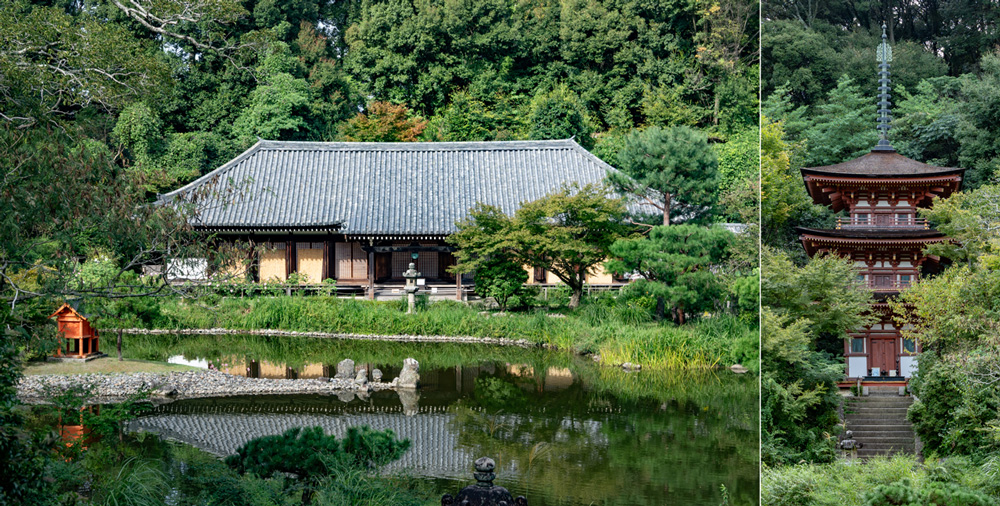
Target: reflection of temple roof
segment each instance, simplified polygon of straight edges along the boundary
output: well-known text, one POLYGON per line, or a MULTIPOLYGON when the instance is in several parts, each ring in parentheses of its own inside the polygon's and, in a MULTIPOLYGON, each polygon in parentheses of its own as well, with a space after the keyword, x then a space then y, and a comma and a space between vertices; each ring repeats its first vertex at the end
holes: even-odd
MULTIPOLYGON (((180 441, 219 456, 234 454, 238 448, 253 438, 281 433, 293 427, 321 426, 327 434, 343 437, 349 427, 366 425, 377 430, 392 429, 399 438, 409 438, 412 443, 411 449, 399 460, 385 467, 390 472, 403 470, 424 476, 467 480, 472 460, 477 457, 459 443, 459 433, 454 424, 455 414, 442 407, 423 407, 413 416, 404 415, 402 406, 360 406, 335 403, 286 407, 267 405, 263 406, 231 405, 224 404, 186 406, 178 404, 169 404, 158 407, 152 414, 130 422, 129 431, 144 431, 180 441)), ((565 418, 561 421, 564 429, 587 433, 590 444, 602 446, 609 444, 600 421, 565 418)), ((497 415, 499 425, 513 425, 521 415, 497 415)), ((558 432, 554 437, 557 441, 567 436, 558 432)))
POLYGON ((801 169, 803 174, 815 174, 852 177, 878 177, 897 176, 904 177, 937 176, 951 174, 961 174, 965 169, 932 166, 903 156, 894 151, 872 151, 858 158, 831 165, 805 168, 801 169))
POLYGON ((262 436, 280 434, 293 427, 320 426, 328 434, 343 437, 349 427, 366 425, 377 430, 392 429, 398 437, 412 440, 411 449, 399 460, 385 467, 389 471, 406 469, 423 475, 447 478, 466 478, 469 473, 469 465, 476 457, 458 445, 458 435, 449 427, 453 416, 442 413, 409 416, 399 413, 363 413, 335 415, 305 413, 289 414, 259 413, 255 414, 225 413, 212 414, 208 413, 155 415, 142 417, 129 424, 129 430, 150 432, 161 436, 178 440, 219 456, 234 454, 238 448, 250 440, 262 436))

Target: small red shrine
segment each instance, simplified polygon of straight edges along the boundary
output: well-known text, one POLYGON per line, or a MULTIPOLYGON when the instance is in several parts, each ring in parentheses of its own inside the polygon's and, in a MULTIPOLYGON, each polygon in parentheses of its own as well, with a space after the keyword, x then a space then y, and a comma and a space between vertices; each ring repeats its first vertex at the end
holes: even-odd
POLYGON ((62 335, 62 342, 60 347, 52 356, 61 358, 63 357, 85 359, 91 356, 100 355, 99 348, 99 338, 97 330, 92 327, 87 318, 68 304, 64 304, 49 317, 57 319, 58 332, 62 335))
POLYGON ((927 245, 950 240, 916 215, 918 209, 931 207, 935 199, 947 197, 960 189, 964 169, 932 166, 900 155, 889 143, 887 133, 890 128, 889 103, 889 64, 891 52, 883 32, 883 41, 878 50, 879 68, 878 144, 868 153, 859 158, 833 165, 800 169, 806 188, 814 203, 847 212, 848 217, 838 218, 835 229, 796 228, 808 255, 835 254, 852 259, 858 271, 857 279, 875 292, 877 301, 871 309, 880 319, 872 327, 854 331, 845 343, 846 377, 854 381, 906 381, 916 370, 918 347, 911 339, 903 339, 893 320, 886 300, 919 281, 920 277, 939 272, 942 259, 924 252, 927 245))

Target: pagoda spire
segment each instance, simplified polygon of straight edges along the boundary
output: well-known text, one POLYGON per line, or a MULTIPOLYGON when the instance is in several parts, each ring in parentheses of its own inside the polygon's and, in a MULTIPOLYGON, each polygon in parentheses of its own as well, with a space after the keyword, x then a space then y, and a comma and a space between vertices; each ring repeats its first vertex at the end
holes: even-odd
POLYGON ((890 114, 890 74, 889 70, 892 59, 892 50, 887 41, 886 26, 883 22, 882 29, 882 40, 877 49, 876 54, 879 69, 878 106, 877 129, 879 133, 879 139, 877 144, 871 151, 895 151, 888 139, 888 132, 891 127, 892 118, 890 114))

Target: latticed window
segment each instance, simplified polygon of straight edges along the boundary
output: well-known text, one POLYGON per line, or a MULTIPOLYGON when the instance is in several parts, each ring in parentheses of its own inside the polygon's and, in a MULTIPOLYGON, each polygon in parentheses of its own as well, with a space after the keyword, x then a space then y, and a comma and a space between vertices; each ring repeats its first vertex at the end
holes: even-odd
POLYGON ((864 348, 864 344, 865 338, 851 338, 851 353, 864 353, 865 349, 864 348))

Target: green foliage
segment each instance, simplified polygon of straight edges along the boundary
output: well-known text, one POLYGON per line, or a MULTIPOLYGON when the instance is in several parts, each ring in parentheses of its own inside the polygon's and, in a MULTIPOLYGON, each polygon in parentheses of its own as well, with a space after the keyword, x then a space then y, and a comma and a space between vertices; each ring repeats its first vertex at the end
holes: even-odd
POLYGON ((687 219, 706 214, 716 202, 718 186, 718 162, 716 154, 709 146, 705 135, 688 127, 657 128, 653 127, 640 132, 634 132, 626 138, 624 147, 618 154, 618 172, 610 172, 607 179, 620 193, 632 195, 641 204, 651 206, 663 214, 663 225, 670 225, 672 213, 674 218, 687 219))
MULTIPOLYGON (((47 459, 32 439, 32 435, 23 429, 24 419, 23 409, 16 395, 16 387, 21 377, 22 363, 16 348, 7 334, 0 337, 0 436, 0 505, 27 505, 44 504, 50 500, 52 489, 47 471, 47 459)), ((5 317, 0 312, 0 323, 4 323, 5 317)), ((9 332, 4 324, 4 332, 9 332)))
POLYGON ((803 163, 808 167, 829 165, 859 157, 871 149, 878 142, 872 119, 875 115, 875 101, 865 93, 849 78, 845 76, 837 80, 837 86, 827 94, 825 102, 814 107, 810 116, 810 126, 803 134, 808 147, 803 163))
POLYGON ((366 427, 350 427, 342 440, 332 436, 324 435, 322 427, 292 428, 279 435, 263 436, 250 440, 238 449, 236 454, 226 458, 224 462, 240 474, 250 474, 265 478, 281 474, 290 474, 303 487, 302 504, 310 504, 312 496, 323 478, 345 470, 375 470, 401 457, 410 447, 409 439, 397 440, 392 430, 376 431, 366 427))
POLYGON ((796 267, 786 255, 764 247, 761 268, 762 331, 761 336, 761 387, 762 459, 768 466, 800 462, 830 462, 835 456, 836 426, 840 422, 836 411, 840 401, 837 385, 843 374, 843 362, 835 358, 841 353, 848 330, 868 326, 873 318, 867 313, 872 297, 871 292, 854 281, 856 274, 849 260, 833 256, 822 256, 811 259, 804 267, 796 267))
POLYGON ((760 298, 760 280, 759 269, 755 269, 753 274, 739 278, 733 283, 732 292, 736 299, 741 316, 749 320, 756 320, 759 318, 760 298))
POLYGON ((562 85, 547 93, 537 95, 532 101, 530 106, 528 139, 563 139, 574 138, 582 147, 590 149, 593 145, 592 130, 586 117, 585 107, 580 102, 577 96, 564 85, 562 85))
POLYGON ((796 267, 786 254, 765 247, 762 257, 761 304, 772 308, 779 316, 786 316, 794 320, 802 319, 809 320, 813 335, 819 340, 821 349, 839 350, 849 330, 868 326, 873 323, 872 316, 866 314, 873 299, 872 294, 864 285, 855 282, 856 272, 850 260, 830 255, 814 257, 804 267, 796 267))
POLYGON ((523 305, 527 298, 527 288, 523 285, 528 279, 528 274, 523 265, 509 258, 495 256, 483 261, 475 272, 474 280, 476 293, 482 297, 493 297, 502 311, 507 309, 509 303, 513 301, 515 306, 523 305))
POLYGON ((760 131, 756 128, 751 128, 738 132, 723 143, 712 144, 712 148, 716 152, 718 163, 719 194, 734 190, 745 181, 758 179, 760 170, 760 131))
POLYGON ((608 249, 615 240, 625 235, 629 228, 623 222, 625 211, 624 204, 620 199, 608 198, 606 189, 592 185, 580 187, 573 185, 535 201, 524 203, 511 218, 496 207, 480 205, 470 211, 469 217, 458 223, 459 231, 448 238, 457 247, 455 272, 471 272, 494 256, 503 256, 522 265, 543 268, 555 275, 572 290, 570 307, 575 309, 580 304, 586 274, 607 258, 608 249))
POLYGON ((879 485, 868 496, 867 506, 913 506, 931 504, 942 506, 995 506, 999 502, 982 492, 970 489, 954 483, 929 483, 924 488, 915 487, 909 480, 905 480, 887 485, 879 485))
POLYGON ((867 459, 862 466, 856 461, 841 459, 829 464, 804 464, 776 467, 765 467, 762 473, 761 504, 784 506, 846 506, 955 504, 960 505, 995 505, 1000 493, 983 467, 972 465, 965 459, 929 460, 919 463, 914 455, 896 455, 890 459, 884 458, 867 459))
POLYGON ((676 319, 681 323, 685 320, 684 313, 696 315, 711 308, 721 294, 721 285, 717 274, 710 269, 723 260, 733 239, 733 233, 720 227, 702 227, 694 225, 674 225, 653 227, 646 238, 621 239, 611 245, 610 251, 613 258, 607 262, 606 269, 615 272, 636 272, 642 275, 643 280, 630 285, 623 290, 638 290, 651 295, 671 306, 676 319))

